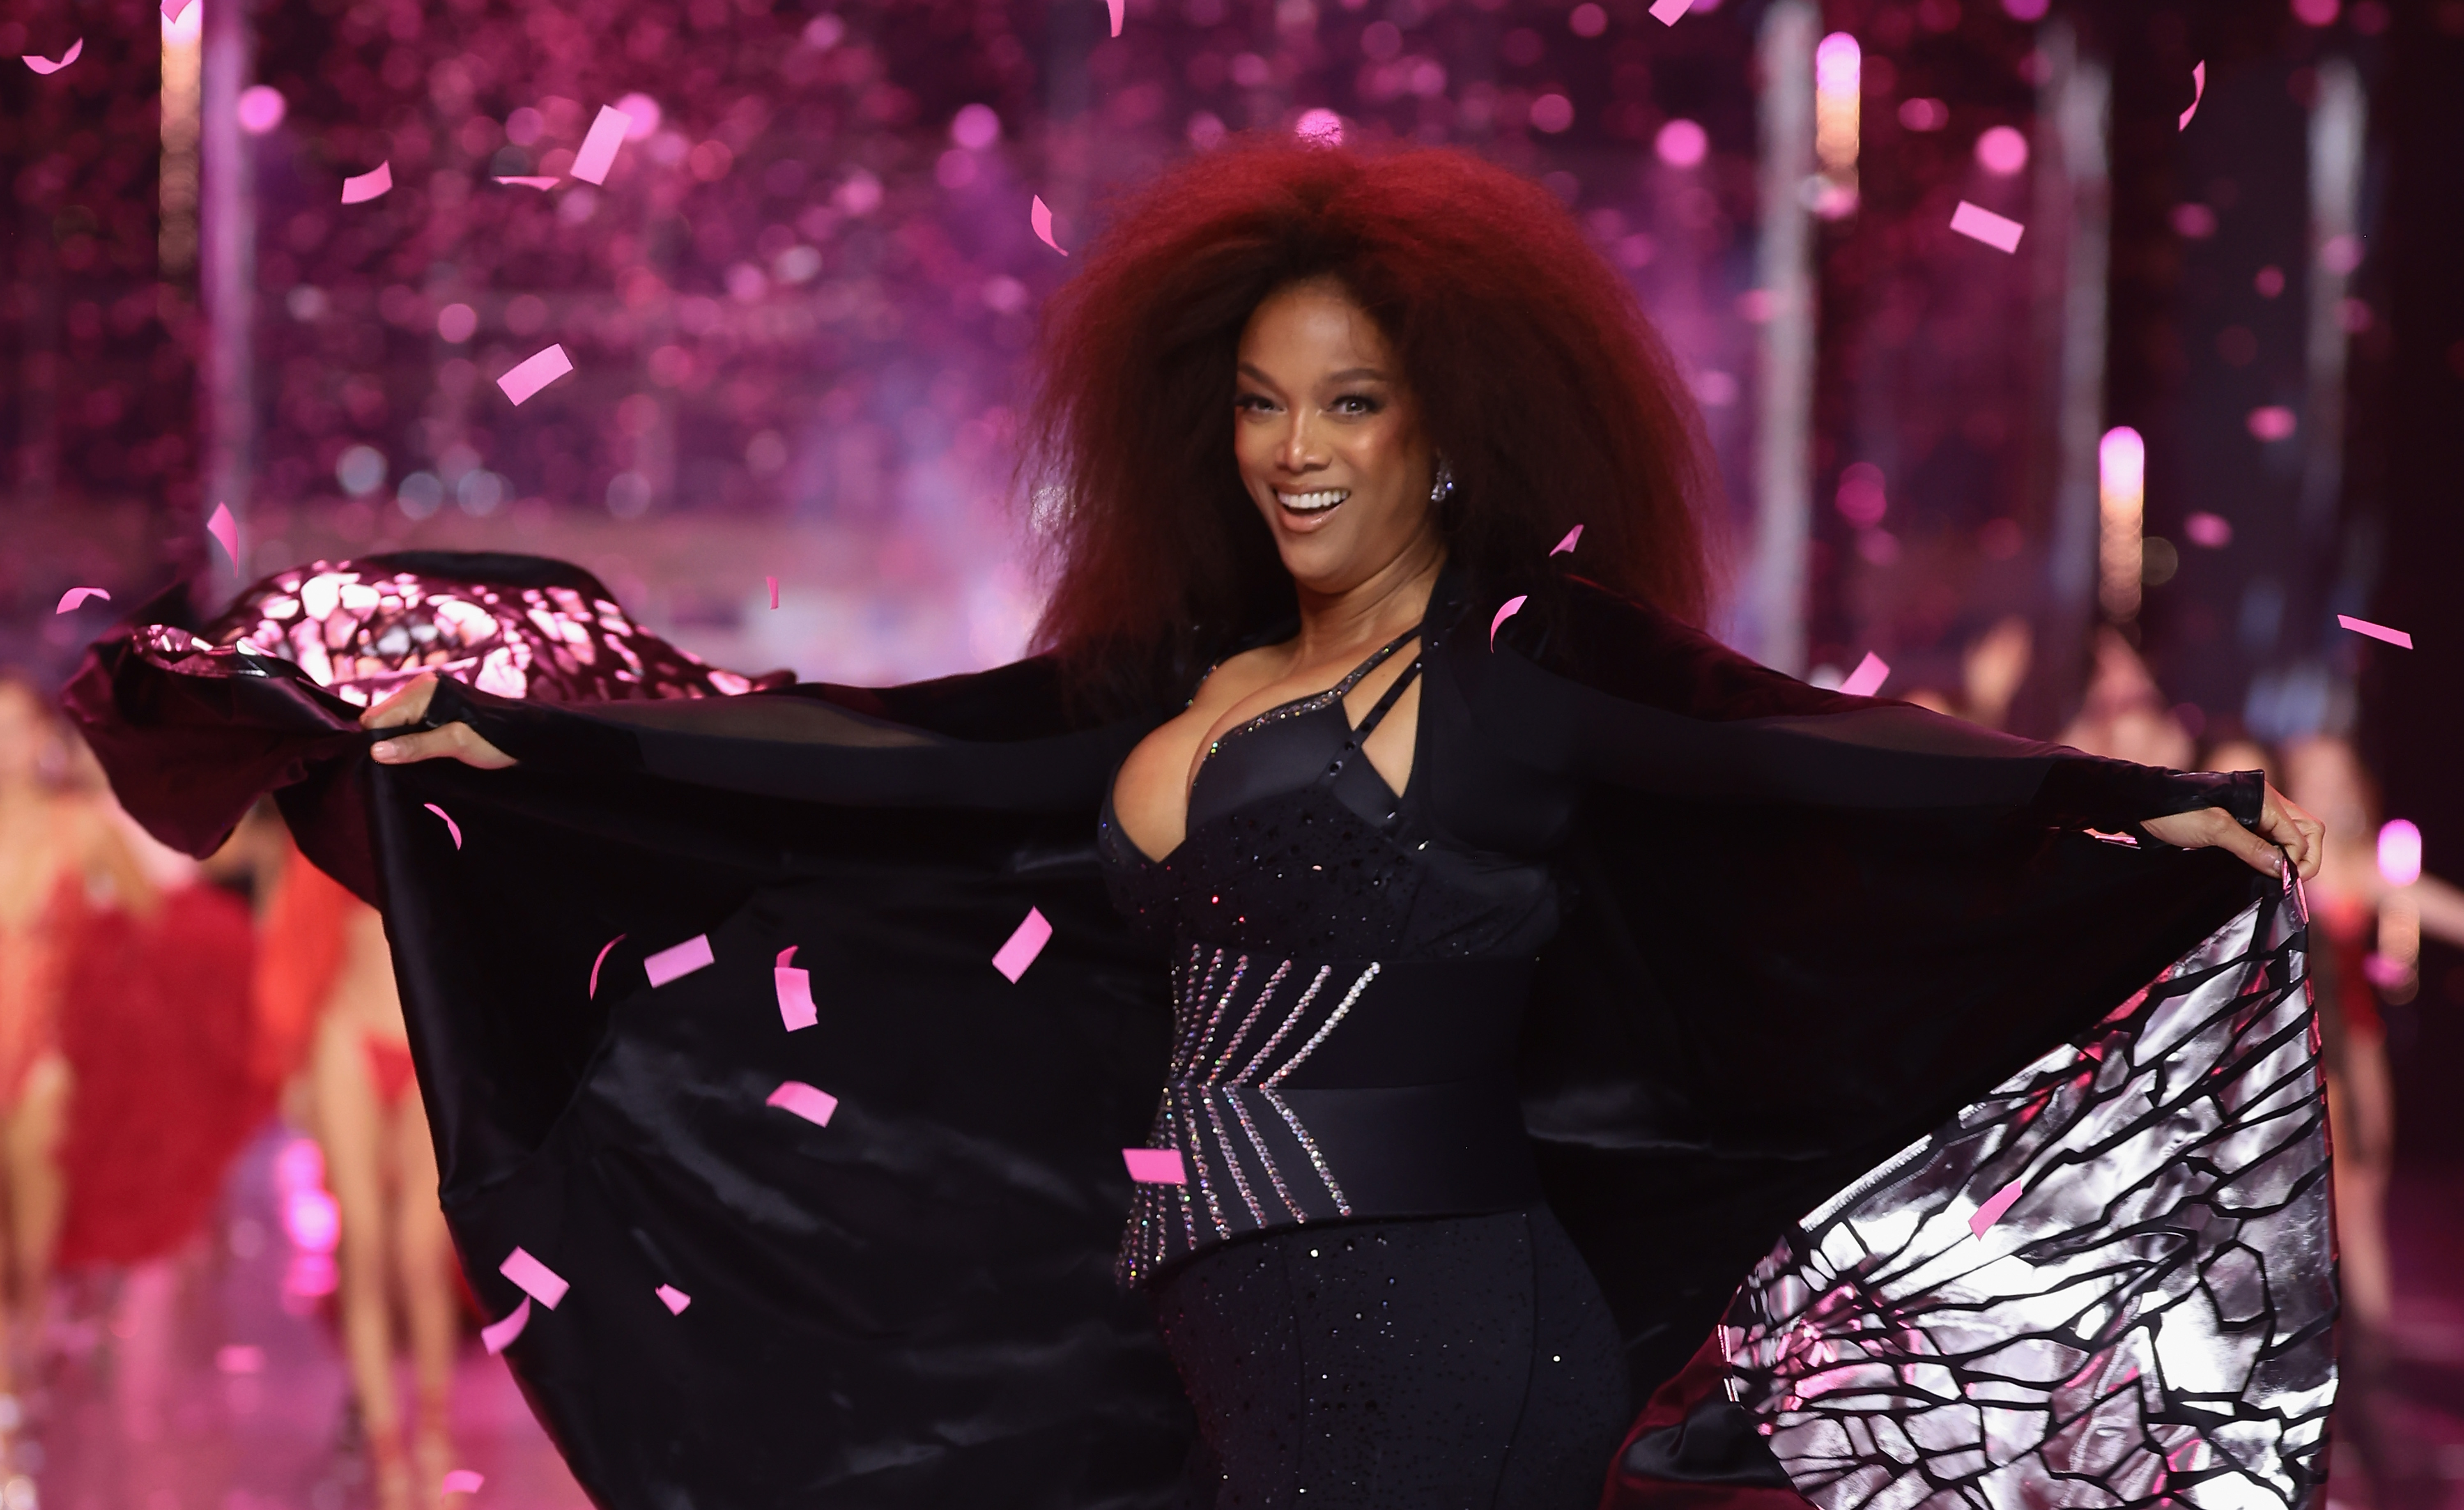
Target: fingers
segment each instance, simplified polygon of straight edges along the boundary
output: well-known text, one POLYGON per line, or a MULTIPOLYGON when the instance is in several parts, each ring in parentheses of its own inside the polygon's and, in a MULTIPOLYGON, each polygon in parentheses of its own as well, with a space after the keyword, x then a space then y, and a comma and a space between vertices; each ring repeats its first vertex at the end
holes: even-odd
POLYGON ((2311 879, 2317 873, 2323 856, 2323 823, 2270 787, 2267 791, 2260 821, 2261 833, 2286 852, 2303 880, 2311 879))
POLYGON ((424 719, 434 691, 436 679, 432 673, 424 673, 363 713, 359 720, 364 729, 385 729, 418 723, 424 719))
POLYGON ((453 758, 479 769, 503 769, 517 762, 477 734, 466 724, 455 722, 437 729, 400 735, 377 742, 370 749, 371 758, 388 765, 407 764, 436 758, 453 758))
POLYGON ((2218 809, 2221 820, 2214 843, 2235 855, 2260 873, 2273 877, 2282 877, 2287 860, 2286 853, 2268 839, 2252 833, 2218 809))

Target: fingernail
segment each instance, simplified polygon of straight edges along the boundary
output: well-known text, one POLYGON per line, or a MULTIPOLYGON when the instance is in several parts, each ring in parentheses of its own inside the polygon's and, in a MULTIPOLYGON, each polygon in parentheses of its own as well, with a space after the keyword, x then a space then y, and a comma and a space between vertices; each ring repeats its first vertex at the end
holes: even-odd
POLYGON ((371 755, 378 760, 390 760, 399 753, 399 746, 392 741, 381 741, 371 746, 371 755))

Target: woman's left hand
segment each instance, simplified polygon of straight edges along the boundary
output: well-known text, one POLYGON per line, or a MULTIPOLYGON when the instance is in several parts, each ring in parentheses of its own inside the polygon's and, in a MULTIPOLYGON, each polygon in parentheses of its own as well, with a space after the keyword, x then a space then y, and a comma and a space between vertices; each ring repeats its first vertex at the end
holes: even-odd
POLYGON ((2212 807, 2143 821, 2141 826, 2156 839, 2185 848, 2218 846, 2229 850, 2264 874, 2281 875, 2283 862, 2289 857, 2301 880, 2316 876, 2323 851, 2323 823, 2280 795, 2272 785, 2267 787, 2256 833, 2244 828, 2224 808, 2212 807))

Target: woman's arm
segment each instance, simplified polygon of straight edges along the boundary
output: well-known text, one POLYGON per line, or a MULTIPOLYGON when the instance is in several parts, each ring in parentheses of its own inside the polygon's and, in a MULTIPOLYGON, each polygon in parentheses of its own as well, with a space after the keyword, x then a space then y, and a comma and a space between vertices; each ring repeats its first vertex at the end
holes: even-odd
MULTIPOLYGON (((517 761, 481 736, 467 723, 456 721, 429 730, 409 733, 376 742, 369 751, 372 758, 383 764, 408 764, 435 758, 453 758, 479 769, 505 769, 517 761)), ((432 673, 422 675, 360 716, 361 727, 370 730, 398 729, 424 721, 438 682, 432 673)))
POLYGON ((2265 799, 2255 831, 2243 827, 2227 809, 2211 807, 2142 821, 2140 826, 2156 839, 2182 848, 2223 847, 2263 873, 2280 874, 2288 857, 2303 881, 2317 875, 2324 846, 2323 823, 2270 786, 2265 787, 2265 799))

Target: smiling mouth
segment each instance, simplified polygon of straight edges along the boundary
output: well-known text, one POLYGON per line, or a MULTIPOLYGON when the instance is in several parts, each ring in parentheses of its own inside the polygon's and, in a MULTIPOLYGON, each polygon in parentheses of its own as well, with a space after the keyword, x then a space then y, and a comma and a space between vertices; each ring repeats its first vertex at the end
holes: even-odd
POLYGON ((1321 490, 1305 492, 1293 492, 1277 490, 1276 496, 1283 508, 1296 514, 1322 514, 1334 508, 1349 496, 1351 490, 1321 490))

